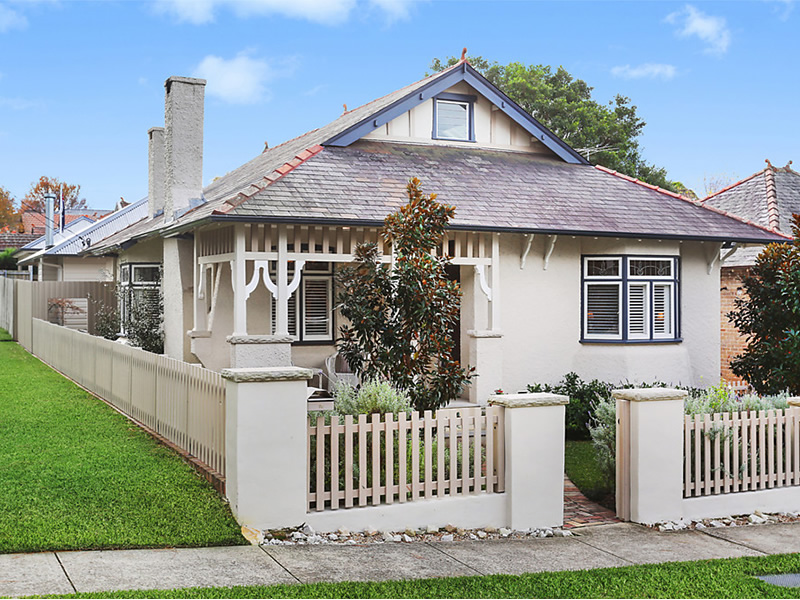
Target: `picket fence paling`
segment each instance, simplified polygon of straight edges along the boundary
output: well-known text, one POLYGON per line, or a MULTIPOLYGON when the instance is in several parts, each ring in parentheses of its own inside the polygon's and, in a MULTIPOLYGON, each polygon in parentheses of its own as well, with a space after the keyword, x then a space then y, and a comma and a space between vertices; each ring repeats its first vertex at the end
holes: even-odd
POLYGON ((393 415, 359 415, 331 416, 328 425, 321 416, 308 426, 308 509, 315 511, 412 501, 417 499, 500 492, 504 491, 504 462, 502 407, 488 407, 484 416, 479 409, 455 410, 439 410, 435 418, 431 412, 393 415))
POLYGON ((691 497, 759 490, 800 485, 800 422, 797 409, 774 409, 768 410, 698 415, 685 415, 684 423, 684 497, 691 497))
POLYGON ((219 374, 200 367, 56 325, 33 318, 31 332, 33 351, 41 359, 110 403, 122 412, 131 416, 223 475, 225 471, 225 382, 219 374))

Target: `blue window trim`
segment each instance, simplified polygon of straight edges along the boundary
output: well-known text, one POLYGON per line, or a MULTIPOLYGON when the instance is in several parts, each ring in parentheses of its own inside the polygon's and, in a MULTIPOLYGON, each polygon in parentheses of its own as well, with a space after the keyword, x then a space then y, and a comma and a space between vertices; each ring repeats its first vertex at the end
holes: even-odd
POLYGON ((475 142, 474 125, 474 105, 477 100, 477 96, 451 93, 444 92, 434 96, 433 100, 432 139, 446 141, 475 142), (468 138, 466 139, 443 137, 437 136, 438 122, 438 102, 440 101, 466 103, 468 106, 467 126, 468 138))
POLYGON ((581 291, 580 336, 579 343, 584 344, 669 344, 682 342, 681 331, 681 256, 671 255, 633 254, 586 254, 580 256, 581 264, 581 291), (653 285, 650 286, 649 316, 651 323, 649 330, 649 338, 637 338, 629 339, 628 334, 628 303, 629 299, 628 286, 630 281, 651 283, 656 282, 670 283, 673 285, 674 338, 658 338, 654 337, 652 322, 653 292, 653 285), (585 291, 587 282, 608 282, 621 283, 621 321, 620 326, 621 338, 587 338, 585 330, 585 291), (629 259, 668 259, 673 260, 673 276, 669 278, 637 278, 633 280, 629 280, 629 259), (591 259, 616 258, 621 260, 619 277, 599 277, 587 278, 585 268, 586 258, 591 259))

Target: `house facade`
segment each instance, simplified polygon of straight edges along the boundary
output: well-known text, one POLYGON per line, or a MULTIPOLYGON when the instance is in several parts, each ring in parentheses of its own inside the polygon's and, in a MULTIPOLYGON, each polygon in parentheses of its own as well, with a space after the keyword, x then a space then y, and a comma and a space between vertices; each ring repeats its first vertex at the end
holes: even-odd
POLYGON ((92 246, 92 254, 115 257, 117 277, 133 278, 156 264, 163 269, 165 353, 210 368, 293 365, 320 368, 334 351, 338 325, 335 272, 352 259, 357 242, 375 241, 387 265, 393 257, 378 235, 385 217, 405 203, 408 179, 418 177, 426 190, 457 209, 440 252, 452 257, 451 277, 461 282, 463 297, 457 346, 461 362, 476 367, 478 376, 467 392, 470 401, 482 404, 495 389, 515 391, 534 381, 555 381, 569 371, 610 381, 661 381, 691 385, 715 384, 719 378, 719 258, 722 245, 785 240, 781 234, 589 163, 464 62, 346 113, 331 123, 266 151, 203 189, 202 178, 203 80, 173 77, 166 81, 165 127, 150 129, 148 214, 138 222, 92 246))
MULTIPOLYGON (((791 237, 792 214, 800 213, 800 174, 791 168, 791 161, 784 167, 776 167, 767 160, 767 165, 764 169, 705 198, 703 203, 784 234, 791 237)), ((721 375, 726 381, 733 382, 740 380, 730 369, 731 360, 745 349, 747 341, 730 321, 727 315, 736 308, 735 300, 744 296, 742 280, 749 272, 763 246, 757 245, 750 247, 738 245, 723 253, 721 268, 720 302, 721 306, 720 322, 721 340, 721 375)))

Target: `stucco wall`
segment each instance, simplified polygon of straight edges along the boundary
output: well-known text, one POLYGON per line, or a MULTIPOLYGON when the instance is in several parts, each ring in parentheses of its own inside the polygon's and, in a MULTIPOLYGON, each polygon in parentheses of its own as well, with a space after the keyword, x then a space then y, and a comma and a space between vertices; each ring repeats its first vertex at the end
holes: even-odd
POLYGON ((524 247, 522 236, 501 237, 502 265, 502 342, 503 362, 502 385, 505 391, 515 391, 534 381, 554 383, 568 372, 575 371, 585 379, 597 378, 607 381, 648 381, 659 380, 675 384, 703 386, 717 383, 719 376, 719 272, 716 268, 708 275, 705 250, 713 251, 715 246, 693 243, 559 237, 547 269, 543 269, 546 236, 536 236, 524 269, 520 269, 520 255, 524 247), (681 256, 681 296, 682 342, 642 344, 581 343, 581 269, 580 258, 582 254, 639 254, 681 256))
POLYGON ((112 281, 114 278, 114 259, 111 257, 101 257, 97 258, 89 257, 63 257, 63 281, 112 281))

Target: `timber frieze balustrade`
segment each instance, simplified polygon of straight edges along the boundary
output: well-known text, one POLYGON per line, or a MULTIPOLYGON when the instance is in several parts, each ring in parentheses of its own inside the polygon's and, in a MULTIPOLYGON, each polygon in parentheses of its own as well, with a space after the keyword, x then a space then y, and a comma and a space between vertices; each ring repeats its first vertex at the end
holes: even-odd
POLYGON ((32 319, 32 352, 44 361, 108 402, 124 413, 134 418, 222 475, 225 471, 225 384, 220 374, 194 365, 45 322, 39 319, 32 319))
POLYGON ((435 416, 430 412, 405 414, 331 416, 327 424, 322 416, 309 423, 307 444, 308 462, 308 511, 410 502, 414 500, 488 494, 505 491, 505 453, 503 407, 487 407, 483 413, 480 408, 438 410, 435 416))
MULTIPOLYGON (((358 243, 375 242, 383 262, 390 263, 393 259, 391 249, 384 241, 379 228, 268 224, 240 224, 202 230, 195 235, 194 332, 199 338, 213 331, 221 286, 231 286, 234 294, 233 311, 233 335, 247 335, 247 300, 258 286, 263 284, 276 300, 275 334, 288 334, 288 300, 299 285, 306 262, 352 263, 358 243)), ((450 256, 452 264, 474 266, 481 290, 489 301, 495 329, 499 324, 497 291, 493 292, 499 281, 499 234, 450 230, 435 254, 450 256)))
POLYGON ((798 409, 783 409, 697 415, 686 415, 684 419, 684 498, 795 486, 800 485, 800 426, 798 409))

